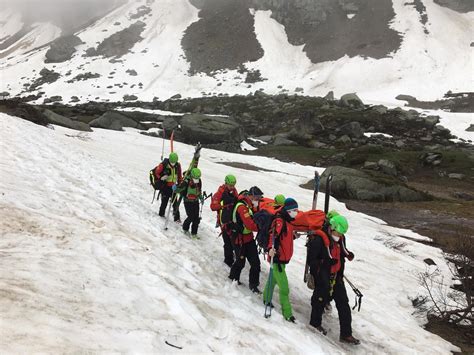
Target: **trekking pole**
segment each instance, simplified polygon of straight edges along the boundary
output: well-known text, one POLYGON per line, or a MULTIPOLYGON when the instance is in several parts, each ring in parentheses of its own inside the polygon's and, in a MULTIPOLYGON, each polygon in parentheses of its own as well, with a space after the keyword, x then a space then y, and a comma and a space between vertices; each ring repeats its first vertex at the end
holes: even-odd
POLYGON ((176 201, 176 196, 177 196, 176 192, 173 192, 171 197, 170 200, 170 204, 169 208, 167 212, 165 223, 164 230, 167 230, 168 228, 169 219, 170 213, 173 208, 173 206, 176 201))
MULTIPOLYGON (((272 256, 270 262, 270 267, 268 280, 264 291, 265 304, 265 308, 264 317, 267 318, 271 317, 271 308, 273 292, 272 288, 273 278, 273 266, 274 256, 272 256), (265 289, 267 291, 266 298, 265 295, 265 289), (270 292, 270 295, 267 294, 270 292)), ((275 229, 273 226, 272 231, 272 248, 274 248, 275 238, 275 229)))
POLYGON ((154 191, 153 198, 151 204, 153 204, 155 199, 156 192, 156 188, 154 191))
POLYGON ((353 308, 351 309, 354 310, 358 305, 358 312, 360 312, 361 304, 362 299, 363 295, 348 278, 344 275, 344 278, 352 289, 356 296, 355 299, 355 304, 353 308))
POLYGON ((202 214, 204 203, 208 198, 212 198, 213 193, 212 192, 209 196, 205 191, 203 194, 203 199, 201 201, 201 206, 199 216, 199 220, 203 219, 201 218, 202 214))

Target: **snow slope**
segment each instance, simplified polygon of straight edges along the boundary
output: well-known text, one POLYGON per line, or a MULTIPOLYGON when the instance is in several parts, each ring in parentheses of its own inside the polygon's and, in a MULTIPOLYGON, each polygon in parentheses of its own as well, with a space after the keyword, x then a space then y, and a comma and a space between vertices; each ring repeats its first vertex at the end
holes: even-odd
MULTIPOLYGON (((97 130, 91 133, 80 133, 59 127, 49 129, 0 113, 0 224, 1 228, 0 249, 0 353, 63 352, 98 352, 179 353, 164 341, 183 347, 185 353, 340 353, 449 353, 457 348, 421 327, 423 320, 415 318, 411 299, 423 292, 418 284, 416 275, 427 267, 423 259, 432 257, 443 275, 449 274, 440 250, 415 242, 427 239, 410 231, 388 226, 381 220, 345 209, 345 205, 331 198, 331 206, 348 216, 351 227, 346 238, 357 259, 347 265, 347 275, 364 294, 361 313, 353 312, 354 335, 362 339, 362 344, 355 349, 338 343, 338 323, 336 311, 326 315, 324 321, 330 330, 327 337, 315 333, 308 325, 311 293, 301 281, 305 254, 304 239, 295 241, 295 254, 287 269, 297 325, 283 321, 277 299, 272 319, 264 319, 262 300, 245 287, 233 284, 227 279, 228 269, 223 263, 222 243, 215 228, 215 215, 206 206, 200 230, 201 240, 189 240, 174 223, 166 233, 163 229, 163 221, 157 214, 158 204, 149 205, 152 193, 147 181, 148 170, 159 161, 161 140, 141 135, 135 130, 120 132, 97 130)), ((204 191, 215 191, 227 172, 236 174, 240 190, 256 184, 270 197, 279 192, 297 198, 302 209, 310 208, 312 194, 298 186, 312 177, 314 168, 261 157, 251 157, 203 149, 200 165, 203 171, 204 191), (270 171, 249 171, 226 167, 224 162, 246 162, 270 171)), ((189 162, 194 147, 174 143, 184 165, 189 162)), ((262 262, 261 284, 266 281, 268 265, 262 262)), ((248 266, 242 272, 242 281, 247 284, 248 266)), ((352 305, 353 293, 347 290, 352 305)), ((325 197, 321 193, 319 207, 325 197)))
POLYGON ((304 95, 324 95, 331 89, 338 96, 348 92, 356 92, 365 100, 382 100, 395 102, 395 97, 401 93, 413 95, 423 100, 440 98, 447 91, 473 91, 473 85, 472 70, 473 47, 471 47, 474 18, 474 12, 463 14, 441 7, 430 0, 423 0, 429 21, 424 26, 415 7, 404 0, 393 0, 393 7, 396 14, 391 27, 403 35, 402 47, 387 58, 377 60, 358 56, 351 58, 345 56, 335 61, 312 64, 301 47, 289 44, 284 26, 272 19, 270 11, 253 11, 257 39, 264 51, 264 56, 258 61, 246 64, 248 69, 259 70, 267 80, 253 84, 245 83, 245 76, 234 70, 224 71, 212 77, 204 75, 189 75, 189 65, 180 44, 185 29, 198 20, 198 10, 187 0, 157 0, 149 5, 152 11, 149 17, 139 19, 147 24, 142 35, 144 39, 136 44, 130 53, 120 58, 122 62, 110 63, 110 58, 94 57, 82 57, 86 49, 97 46, 103 39, 127 27, 137 20, 130 17, 144 2, 130 0, 129 2, 77 34, 84 42, 70 61, 58 64, 44 64, 47 47, 37 49, 39 44, 35 42, 14 53, 0 65, 3 89, 15 94, 21 93, 24 84, 30 82, 43 67, 59 72, 62 76, 57 82, 41 87, 47 96, 62 95, 65 101, 76 94, 83 102, 91 99, 104 100, 121 100, 124 94, 133 94, 144 100, 151 100, 155 97, 165 99, 177 93, 193 97, 205 94, 246 94, 262 88, 269 93, 277 93, 284 89, 293 94, 298 86, 304 89, 304 95), (73 77, 65 74, 70 70, 76 75, 87 72, 100 73, 100 78, 72 83, 66 83, 73 77), (136 69, 138 76, 128 76, 126 69, 136 69))

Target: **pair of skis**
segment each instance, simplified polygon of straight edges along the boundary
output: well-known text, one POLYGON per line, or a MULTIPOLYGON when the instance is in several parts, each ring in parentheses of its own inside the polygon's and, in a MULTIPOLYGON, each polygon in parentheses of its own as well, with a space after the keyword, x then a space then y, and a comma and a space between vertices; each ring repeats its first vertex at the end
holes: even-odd
MULTIPOLYGON (((178 210, 181 202, 183 198, 183 196, 173 191, 172 195, 170 199, 170 205, 167 212, 166 217, 164 229, 167 230, 168 228, 170 213, 172 209, 178 210), (176 204, 177 205, 173 208, 174 207, 172 206, 176 204)), ((200 152, 202 147, 200 143, 198 143, 195 148, 195 153, 194 151, 193 157, 188 168, 185 173, 184 178, 183 176, 183 181, 185 181, 189 178, 191 171, 191 169, 197 167, 198 165, 199 160, 200 156, 200 152)))
MULTIPOLYGON (((331 193, 331 186, 333 177, 331 173, 326 179, 325 194, 325 198, 324 211, 327 216, 329 209, 329 201, 331 193)), ((312 210, 315 210, 317 205, 317 201, 320 185, 320 176, 318 171, 315 171, 314 182, 314 186, 312 206, 312 210)), ((306 261, 303 280, 306 284, 308 277, 309 268, 308 259, 306 261)))

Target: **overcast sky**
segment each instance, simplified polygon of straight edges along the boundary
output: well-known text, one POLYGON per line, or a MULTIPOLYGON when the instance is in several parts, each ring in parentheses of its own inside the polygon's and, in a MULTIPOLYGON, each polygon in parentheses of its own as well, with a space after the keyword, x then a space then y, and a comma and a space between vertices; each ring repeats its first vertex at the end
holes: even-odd
POLYGON ((50 21, 61 27, 67 32, 88 22, 97 17, 102 16, 117 5, 127 0, 1 0, 2 7, 11 8, 20 11, 23 15, 25 22, 46 21, 50 21))

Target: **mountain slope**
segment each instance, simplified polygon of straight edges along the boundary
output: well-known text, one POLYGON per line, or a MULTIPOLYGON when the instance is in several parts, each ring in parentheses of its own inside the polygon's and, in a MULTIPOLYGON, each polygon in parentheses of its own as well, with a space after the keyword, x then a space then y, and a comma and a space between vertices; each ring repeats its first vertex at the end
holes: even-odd
MULTIPOLYGON (((335 310, 326 315, 324 321, 330 329, 328 337, 317 334, 308 326, 311 293, 301 281, 305 256, 304 239, 296 240, 294 256, 287 269, 291 292, 290 297, 298 323, 294 325, 282 320, 276 292, 275 309, 270 320, 264 319, 262 301, 244 286, 236 286, 227 279, 228 268, 223 264, 221 241, 215 228, 215 214, 205 207, 200 228, 201 240, 191 241, 174 224, 165 232, 155 204, 149 205, 152 193, 147 181, 147 171, 159 160, 161 141, 130 130, 125 133, 101 130, 84 134, 57 127, 48 129, 0 113, 0 163, 2 175, 0 182, 0 220, 2 235, 0 239, 0 310, 2 314, 0 348, 2 352, 70 352, 79 351, 168 353, 174 351, 165 341, 181 346, 185 352, 223 352, 341 353, 351 351, 358 353, 447 353, 457 348, 420 327, 424 320, 415 318, 411 299, 424 293, 417 280, 417 274, 426 270, 425 258, 431 258, 447 280, 449 272, 440 250, 415 242, 428 239, 410 231, 390 227, 380 220, 346 209, 345 205, 331 198, 331 206, 347 216, 351 226, 347 236, 349 248, 355 252, 356 259, 347 265, 347 275, 364 294, 361 313, 353 312, 353 333, 362 339, 361 347, 351 348, 338 343, 338 322, 335 310)), ((270 197, 279 192, 297 198, 302 209, 310 209, 312 192, 298 187, 313 175, 313 167, 284 163, 269 158, 253 157, 251 164, 268 171, 252 171, 226 167, 225 162, 249 162, 246 156, 203 149, 201 163, 205 191, 215 191, 227 172, 236 174, 240 190, 256 184, 270 197)), ((175 142, 175 147, 185 165, 189 162, 194 147, 175 142)), ((269 266, 262 261, 261 284, 266 281, 269 266)), ((247 283, 248 265, 242 274, 242 282, 247 283)), ((352 306, 353 293, 348 289, 352 306)))
MULTIPOLYGON (((472 70, 472 36, 474 12, 460 13, 441 6, 430 0, 421 0, 411 3, 401 0, 394 0, 390 3, 377 1, 380 13, 370 13, 370 0, 354 1, 359 5, 330 8, 339 15, 323 16, 325 12, 317 7, 307 11, 309 18, 304 20, 316 29, 327 27, 324 39, 297 35, 304 29, 295 25, 302 15, 295 15, 292 9, 267 6, 265 1, 248 2, 248 15, 245 8, 223 7, 221 12, 213 13, 198 1, 193 2, 194 6, 187 0, 149 0, 138 2, 130 1, 76 34, 84 43, 75 47, 76 51, 71 59, 62 63, 45 63, 45 55, 49 48, 40 46, 56 38, 57 33, 37 43, 22 42, 21 49, 16 41, 0 51, 4 62, 0 66, 2 78, 2 90, 13 94, 29 95, 28 88, 39 76, 40 70, 45 67, 60 74, 58 81, 43 86, 33 92, 45 92, 46 96, 61 95, 66 102, 74 95, 85 101, 97 98, 101 100, 121 100, 125 94, 132 94, 143 100, 164 99, 178 93, 184 96, 195 96, 225 94, 245 94, 261 89, 271 94, 285 90, 302 92, 309 95, 324 95, 330 90, 334 90, 337 96, 349 92, 358 92, 363 99, 397 102, 394 97, 401 93, 410 94, 422 99, 440 98, 446 91, 472 91, 472 80, 466 73, 472 70), (126 34, 134 24, 143 28, 133 39, 126 34), (352 41, 344 34, 333 33, 331 25, 355 36, 352 41), (328 57, 321 57, 320 52, 329 53, 325 46, 339 49, 328 57), (106 51, 101 48, 122 48, 125 52, 106 51), (73 79, 80 74, 95 74, 89 79, 83 77, 73 79), (236 11, 240 14, 236 22, 233 16, 236 11), (380 38, 371 35, 380 31, 380 38), (206 68, 214 70, 211 77, 206 68), (393 34, 398 40, 389 40, 393 34)), ((13 22, 9 36, 20 26, 13 22)), ((307 0, 300 0, 304 12, 307 0)))

